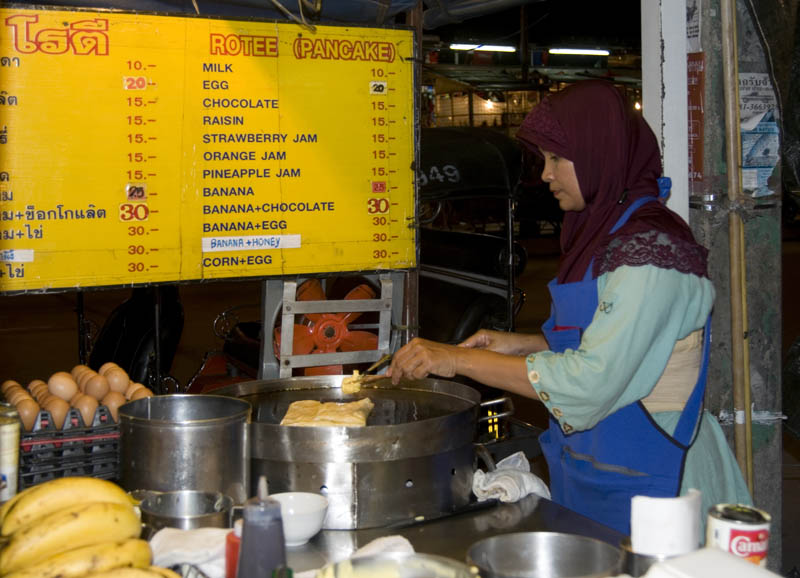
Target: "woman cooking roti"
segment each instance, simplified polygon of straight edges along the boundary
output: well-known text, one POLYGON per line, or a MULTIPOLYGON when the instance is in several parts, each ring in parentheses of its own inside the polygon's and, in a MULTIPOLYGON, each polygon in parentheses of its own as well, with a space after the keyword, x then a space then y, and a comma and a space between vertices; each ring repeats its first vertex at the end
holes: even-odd
POLYGON ((539 438, 549 468, 553 500, 629 535, 630 531, 630 501, 633 496, 674 497, 695 488, 702 492, 702 512, 720 502, 752 504, 744 480, 717 421, 703 409, 709 342, 709 321, 715 295, 706 267, 707 250, 695 241, 687 224, 658 200, 661 165, 657 140, 645 122, 610 82, 592 80, 578 83, 546 98, 528 114, 516 136, 525 147, 544 158, 543 178, 565 212, 561 236, 562 257, 556 278, 550 282, 551 314, 540 334, 528 335, 481 330, 456 347, 416 338, 395 353, 389 372, 392 379, 463 375, 490 386, 542 401, 550 412, 550 428, 539 438))

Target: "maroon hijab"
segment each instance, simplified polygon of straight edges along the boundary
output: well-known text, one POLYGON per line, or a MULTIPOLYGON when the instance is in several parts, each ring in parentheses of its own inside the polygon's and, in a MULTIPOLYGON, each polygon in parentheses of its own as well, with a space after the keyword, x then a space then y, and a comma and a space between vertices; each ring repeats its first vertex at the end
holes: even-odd
POLYGON ((643 196, 658 196, 658 179, 662 172, 659 148, 654 134, 641 116, 612 84, 601 80, 581 81, 547 97, 528 114, 517 133, 517 138, 530 150, 539 155, 539 147, 573 162, 586 208, 580 212, 570 211, 565 212, 561 235, 562 258, 558 273, 559 283, 580 281, 594 258, 593 277, 621 266, 650 264, 705 276, 707 251, 695 242, 690 229, 683 219, 660 202, 650 202, 636 210, 626 224, 611 235, 610 230, 632 202, 643 196), (613 242, 647 232, 652 243, 640 244, 634 252, 624 243, 613 242))

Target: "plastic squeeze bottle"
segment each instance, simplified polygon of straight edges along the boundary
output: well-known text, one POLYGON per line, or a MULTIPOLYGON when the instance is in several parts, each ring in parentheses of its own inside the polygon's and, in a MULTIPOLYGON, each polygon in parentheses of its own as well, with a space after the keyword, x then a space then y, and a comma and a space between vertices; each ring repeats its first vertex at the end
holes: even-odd
POLYGON ((243 510, 243 525, 238 567, 236 577, 241 578, 267 578, 272 577, 274 572, 286 567, 286 553, 280 503, 267 495, 266 477, 259 478, 257 496, 246 501, 243 510))

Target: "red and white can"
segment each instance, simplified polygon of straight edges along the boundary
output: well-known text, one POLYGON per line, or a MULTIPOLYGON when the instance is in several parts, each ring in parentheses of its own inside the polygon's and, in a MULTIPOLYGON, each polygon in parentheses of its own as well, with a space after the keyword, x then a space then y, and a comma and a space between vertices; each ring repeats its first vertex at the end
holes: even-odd
POLYGON ((750 562, 762 566, 766 566, 768 545, 770 532, 771 516, 762 510, 739 504, 718 504, 709 509, 706 533, 706 546, 718 548, 745 559, 750 562))

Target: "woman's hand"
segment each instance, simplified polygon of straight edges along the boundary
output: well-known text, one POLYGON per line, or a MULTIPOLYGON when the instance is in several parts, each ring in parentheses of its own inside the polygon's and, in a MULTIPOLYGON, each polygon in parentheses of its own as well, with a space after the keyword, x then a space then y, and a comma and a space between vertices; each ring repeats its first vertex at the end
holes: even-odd
POLYGON ((393 384, 397 384, 403 378, 421 379, 432 373, 444 377, 452 377, 456 375, 457 369, 457 358, 460 352, 456 346, 443 344, 419 338, 415 338, 395 353, 387 373, 392 379, 393 384))
POLYGON ((539 334, 521 334, 482 329, 477 332, 459 344, 459 347, 474 349, 482 349, 508 355, 526 355, 530 353, 534 353, 548 349, 548 345, 543 335, 539 334))
MULTIPOLYGON (((537 393, 528 380, 526 364, 524 357, 498 353, 480 345, 495 334, 506 335, 499 332, 487 331, 484 337, 477 337, 485 332, 479 332, 468 340, 475 338, 475 346, 456 346, 443 344, 419 338, 415 338, 395 353, 387 373, 391 378, 393 384, 398 384, 402 378, 421 379, 431 374, 449 378, 458 375, 463 375, 486 385, 537 399, 537 393)), ((541 335, 541 343, 546 343, 541 335)), ((523 339, 528 336, 517 335, 523 339)))

